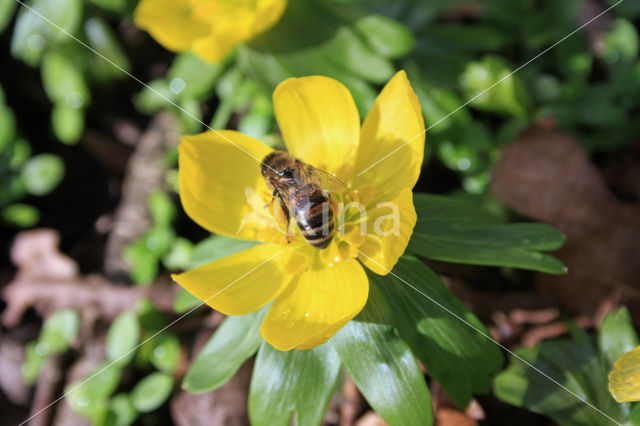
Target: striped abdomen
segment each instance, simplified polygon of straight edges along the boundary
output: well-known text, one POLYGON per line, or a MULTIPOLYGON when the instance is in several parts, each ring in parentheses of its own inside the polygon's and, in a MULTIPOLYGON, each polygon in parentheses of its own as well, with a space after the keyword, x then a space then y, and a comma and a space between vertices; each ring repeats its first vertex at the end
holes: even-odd
POLYGON ((334 233, 333 209, 327 195, 316 185, 309 185, 294 192, 291 197, 290 202, 291 211, 302 234, 309 244, 317 248, 322 249, 326 248, 331 241, 334 233))

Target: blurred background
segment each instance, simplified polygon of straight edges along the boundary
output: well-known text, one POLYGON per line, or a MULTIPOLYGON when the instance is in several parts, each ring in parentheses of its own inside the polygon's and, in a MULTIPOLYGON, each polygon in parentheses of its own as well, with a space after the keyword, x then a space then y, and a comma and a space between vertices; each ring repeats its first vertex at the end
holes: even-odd
MULTIPOLYGON (((14 0, 0 0, 0 320, 0 423, 17 424, 57 399, 67 388, 198 304, 171 281, 168 272, 187 269, 247 247, 246 243, 208 234, 184 214, 177 193, 177 147, 180 135, 222 128, 237 129, 275 147, 282 147, 271 101, 272 90, 287 77, 321 74, 336 78, 350 89, 363 118, 383 85, 398 69, 405 69, 420 101, 427 129, 424 169, 415 190, 478 202, 505 220, 534 220, 556 225, 568 238, 557 256, 568 266, 569 275, 555 276, 506 269, 428 262, 501 343, 510 348, 535 346, 540 340, 566 335, 568 320, 593 333, 606 312, 625 304, 636 322, 640 295, 640 119, 639 2, 606 0, 373 0, 291 1, 279 22, 270 30, 239 46, 223 60, 209 64, 191 53, 170 53, 132 22, 136 0, 32 0, 25 3, 53 23, 49 23, 14 0), (601 13, 598 18, 568 38, 564 38, 601 13), (53 22, 78 40, 54 28, 53 22)), ((223 319, 221 314, 201 308, 137 350, 132 365, 69 401, 64 399, 32 420, 32 424, 101 424, 100 410, 117 410, 121 424, 245 424, 250 365, 218 391, 194 396, 180 389, 180 380, 192 359, 223 319)), ((555 425, 548 417, 507 403, 495 393, 478 397, 466 411, 454 407, 434 381, 430 384, 439 425, 555 425)), ((330 425, 383 425, 346 378, 330 403, 324 422, 330 425)))

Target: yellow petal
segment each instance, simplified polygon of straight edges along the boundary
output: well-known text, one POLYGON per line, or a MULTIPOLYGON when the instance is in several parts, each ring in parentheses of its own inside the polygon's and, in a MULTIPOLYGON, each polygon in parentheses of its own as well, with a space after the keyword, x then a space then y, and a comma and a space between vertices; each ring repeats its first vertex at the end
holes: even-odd
POLYGON ((212 232, 236 238, 267 241, 260 233, 268 225, 266 212, 262 195, 269 192, 261 174, 261 161, 272 149, 266 145, 250 137, 235 131, 221 131, 217 133, 210 131, 198 135, 182 137, 179 147, 179 175, 180 197, 184 208, 188 215, 201 226, 212 232))
POLYGON ((640 401, 640 346, 624 354, 614 363, 614 368, 609 375, 609 390, 617 402, 621 402, 640 401))
POLYGON ((257 0, 249 2, 238 2, 202 0, 190 0, 194 8, 194 16, 209 23, 210 31, 208 36, 195 42, 193 46, 193 51, 204 60, 213 62, 223 59, 233 48, 237 44, 248 40, 272 27, 280 18, 286 7, 286 0, 257 0))
POLYGON ((336 175, 346 183, 351 174, 345 169, 340 169, 343 165, 353 163, 360 132, 360 123, 358 113, 350 92, 339 82, 330 78, 321 76, 308 77, 287 79, 276 88, 273 97, 276 117, 288 150, 295 156, 316 167, 336 175))
POLYGON ((404 252, 412 234, 417 218, 414 206, 412 193, 409 188, 405 188, 396 199, 391 202, 378 203, 377 207, 367 211, 367 230, 365 242, 360 246, 358 257, 362 263, 375 273, 381 275, 385 275, 391 271, 400 257, 404 252))
POLYGON ((414 187, 420 173, 424 151, 424 123, 418 99, 411 86, 404 71, 399 71, 387 84, 377 98, 374 105, 363 123, 361 139, 357 154, 355 172, 355 187, 371 185, 376 190, 372 202, 388 201, 396 198, 402 189, 414 187))
POLYGON ((190 0, 141 0, 134 12, 134 21, 136 26, 149 32, 153 38, 169 50, 177 52, 189 50, 195 40, 206 36, 211 32, 207 23, 193 16, 190 0))
POLYGON ((261 332, 264 339, 279 350, 302 349, 314 347, 325 342, 350 320, 362 310, 368 297, 368 279, 364 270, 357 260, 353 259, 333 267, 323 266, 311 269, 295 278, 291 283, 276 299, 262 324, 261 332))
POLYGON ((173 275, 173 279, 188 291, 211 307, 227 315, 243 315, 254 311, 265 305, 275 298, 290 281, 292 276, 282 272, 282 261, 286 256, 287 249, 278 244, 264 243, 224 258, 209 263, 182 274, 173 275))

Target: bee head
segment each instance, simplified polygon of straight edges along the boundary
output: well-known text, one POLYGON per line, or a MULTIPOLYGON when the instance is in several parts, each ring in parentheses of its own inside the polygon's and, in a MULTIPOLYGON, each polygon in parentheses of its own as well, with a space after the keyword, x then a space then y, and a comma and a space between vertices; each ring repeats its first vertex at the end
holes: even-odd
POLYGON ((285 168, 279 172, 278 171, 278 176, 282 178, 285 178, 290 179, 294 177, 294 171, 292 168, 288 167, 285 168))

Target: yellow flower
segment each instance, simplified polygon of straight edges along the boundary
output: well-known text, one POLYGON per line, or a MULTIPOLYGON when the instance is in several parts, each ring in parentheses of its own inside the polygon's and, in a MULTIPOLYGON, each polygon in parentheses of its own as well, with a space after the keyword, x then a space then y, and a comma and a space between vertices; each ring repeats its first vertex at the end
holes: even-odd
POLYGON ((640 347, 638 347, 622 355, 614 364, 614 368, 609 375, 609 390, 617 402, 623 402, 640 401, 640 347))
POLYGON ((209 132, 183 137, 179 148, 179 179, 182 204, 190 217, 211 232, 237 238, 261 241, 260 245, 175 276, 175 280, 187 290, 213 308, 229 315, 244 315, 274 301, 260 328, 263 338, 279 350, 312 348, 325 342, 362 310, 368 297, 369 283, 363 265, 375 273, 384 275, 393 267, 406 248, 416 221, 411 190, 419 177, 424 151, 424 124, 418 100, 404 72, 400 71, 386 85, 362 125, 352 96, 342 84, 330 78, 319 76, 288 79, 279 85, 273 95, 276 117, 289 152, 306 163, 335 175, 345 184, 344 190, 332 196, 339 208, 336 216, 345 218, 327 248, 318 250, 307 243, 298 231, 291 242, 287 243, 286 220, 277 202, 265 209, 272 196, 261 174, 260 160, 274 150, 256 139, 234 131, 209 132), (358 177, 358 173, 401 145, 409 142, 405 147, 358 177))
POLYGON ((164 47, 175 52, 191 51, 206 61, 213 62, 221 60, 238 44, 250 39, 272 27, 280 18, 286 7, 286 0, 141 0, 134 13, 135 25, 149 32, 164 47))

